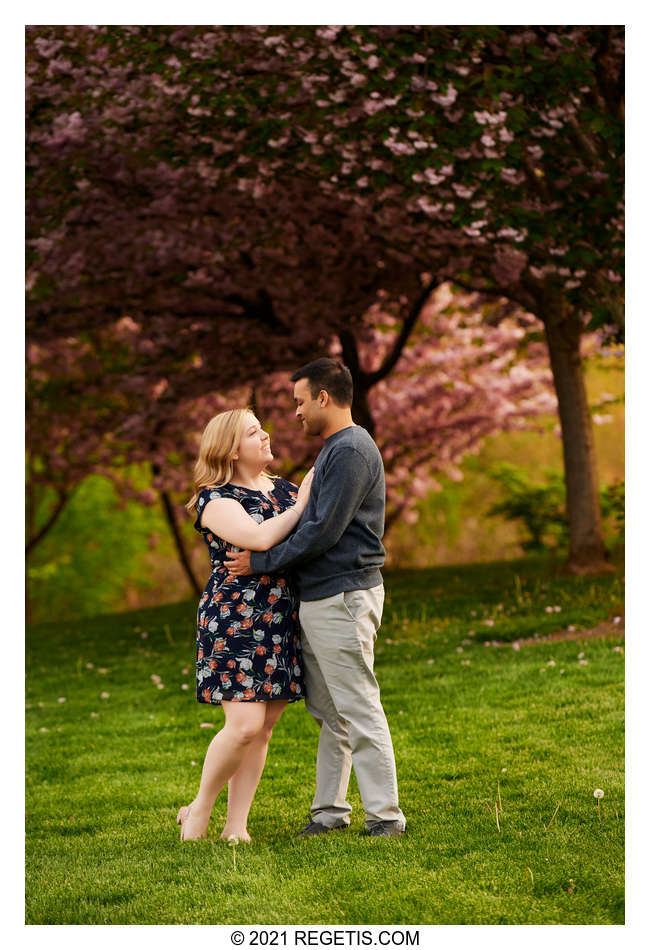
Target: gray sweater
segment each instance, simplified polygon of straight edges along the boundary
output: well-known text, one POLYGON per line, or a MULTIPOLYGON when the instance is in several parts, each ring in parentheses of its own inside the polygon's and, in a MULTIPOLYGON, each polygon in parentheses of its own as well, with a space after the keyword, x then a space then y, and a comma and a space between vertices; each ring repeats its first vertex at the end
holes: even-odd
POLYGON ((284 541, 265 552, 252 552, 251 567, 254 573, 274 573, 293 566, 299 582, 301 599, 307 601, 322 599, 344 591, 372 588, 382 583, 380 569, 385 559, 385 550, 381 542, 384 528, 385 490, 383 463, 378 449, 368 432, 360 426, 349 426, 327 438, 315 462, 315 471, 308 503, 293 533, 284 541))

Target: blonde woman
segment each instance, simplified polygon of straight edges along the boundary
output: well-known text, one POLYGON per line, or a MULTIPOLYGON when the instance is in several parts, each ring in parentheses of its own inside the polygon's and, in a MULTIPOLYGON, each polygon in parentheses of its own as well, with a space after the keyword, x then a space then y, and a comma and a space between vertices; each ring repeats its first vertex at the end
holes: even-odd
POLYGON ((228 783, 227 821, 220 837, 249 841, 247 818, 264 766, 271 733, 287 704, 305 697, 297 619, 297 598, 291 578, 287 573, 234 577, 223 564, 230 551, 241 549, 265 551, 286 537, 297 524, 309 496, 313 472, 307 474, 299 489, 289 481, 269 474, 266 468, 273 458, 268 435, 250 409, 233 409, 211 418, 202 435, 194 471, 195 493, 186 506, 196 517, 195 526, 208 546, 213 569, 199 604, 197 620, 197 701, 224 706, 225 725, 212 740, 205 757, 198 794, 190 805, 181 807, 177 816, 182 841, 205 837, 212 809, 220 790, 228 783))

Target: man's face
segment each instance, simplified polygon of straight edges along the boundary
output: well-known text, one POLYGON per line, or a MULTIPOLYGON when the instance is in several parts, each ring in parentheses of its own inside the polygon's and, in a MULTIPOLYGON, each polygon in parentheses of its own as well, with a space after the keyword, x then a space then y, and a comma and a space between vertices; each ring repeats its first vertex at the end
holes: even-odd
POLYGON ((294 400, 296 404, 296 416, 301 423, 305 434, 317 436, 322 432, 326 422, 326 415, 319 403, 319 397, 312 399, 308 379, 299 379, 294 386, 294 400))

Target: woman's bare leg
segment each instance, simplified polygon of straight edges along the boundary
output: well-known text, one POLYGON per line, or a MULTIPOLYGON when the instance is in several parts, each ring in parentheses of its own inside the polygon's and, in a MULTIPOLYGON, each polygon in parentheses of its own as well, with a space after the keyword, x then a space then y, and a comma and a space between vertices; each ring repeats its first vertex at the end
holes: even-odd
POLYGON ((264 724, 260 732, 250 744, 240 766, 230 779, 228 787, 228 807, 226 824, 220 837, 225 838, 234 835, 244 841, 251 841, 247 829, 247 820, 251 805, 264 768, 269 743, 274 725, 277 723, 287 705, 286 701, 274 700, 263 704, 265 708, 264 724))
POLYGON ((199 790, 191 806, 191 813, 183 823, 183 840, 201 837, 206 831, 214 803, 219 793, 229 779, 235 774, 256 738, 264 727, 266 712, 264 703, 240 703, 227 701, 223 703, 226 722, 224 726, 211 741, 205 756, 199 790))

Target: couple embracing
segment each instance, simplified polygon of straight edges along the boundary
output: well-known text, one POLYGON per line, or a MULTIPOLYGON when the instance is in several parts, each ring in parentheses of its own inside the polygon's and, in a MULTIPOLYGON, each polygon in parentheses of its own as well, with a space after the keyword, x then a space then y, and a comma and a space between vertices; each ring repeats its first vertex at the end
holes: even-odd
POLYGON ((352 379, 348 368, 334 360, 322 357, 293 373, 296 415, 306 433, 322 437, 324 446, 300 487, 266 472, 272 457, 269 437, 251 411, 240 408, 216 415, 204 429, 194 473, 196 492, 186 507, 196 515, 195 526, 209 547, 212 571, 199 605, 197 621, 197 701, 223 705, 226 723, 207 749, 198 793, 191 804, 180 808, 181 841, 204 837, 218 792, 228 783, 228 811, 222 836, 248 842, 247 817, 263 770, 272 730, 288 703, 303 699, 320 728, 315 791, 309 823, 298 834, 305 838, 348 826, 351 807, 346 799, 350 770, 354 767, 370 836, 380 837, 402 834, 406 822, 399 807, 393 747, 373 670, 374 643, 381 620, 384 595, 382 579, 385 488, 382 458, 371 436, 351 419, 352 379))

